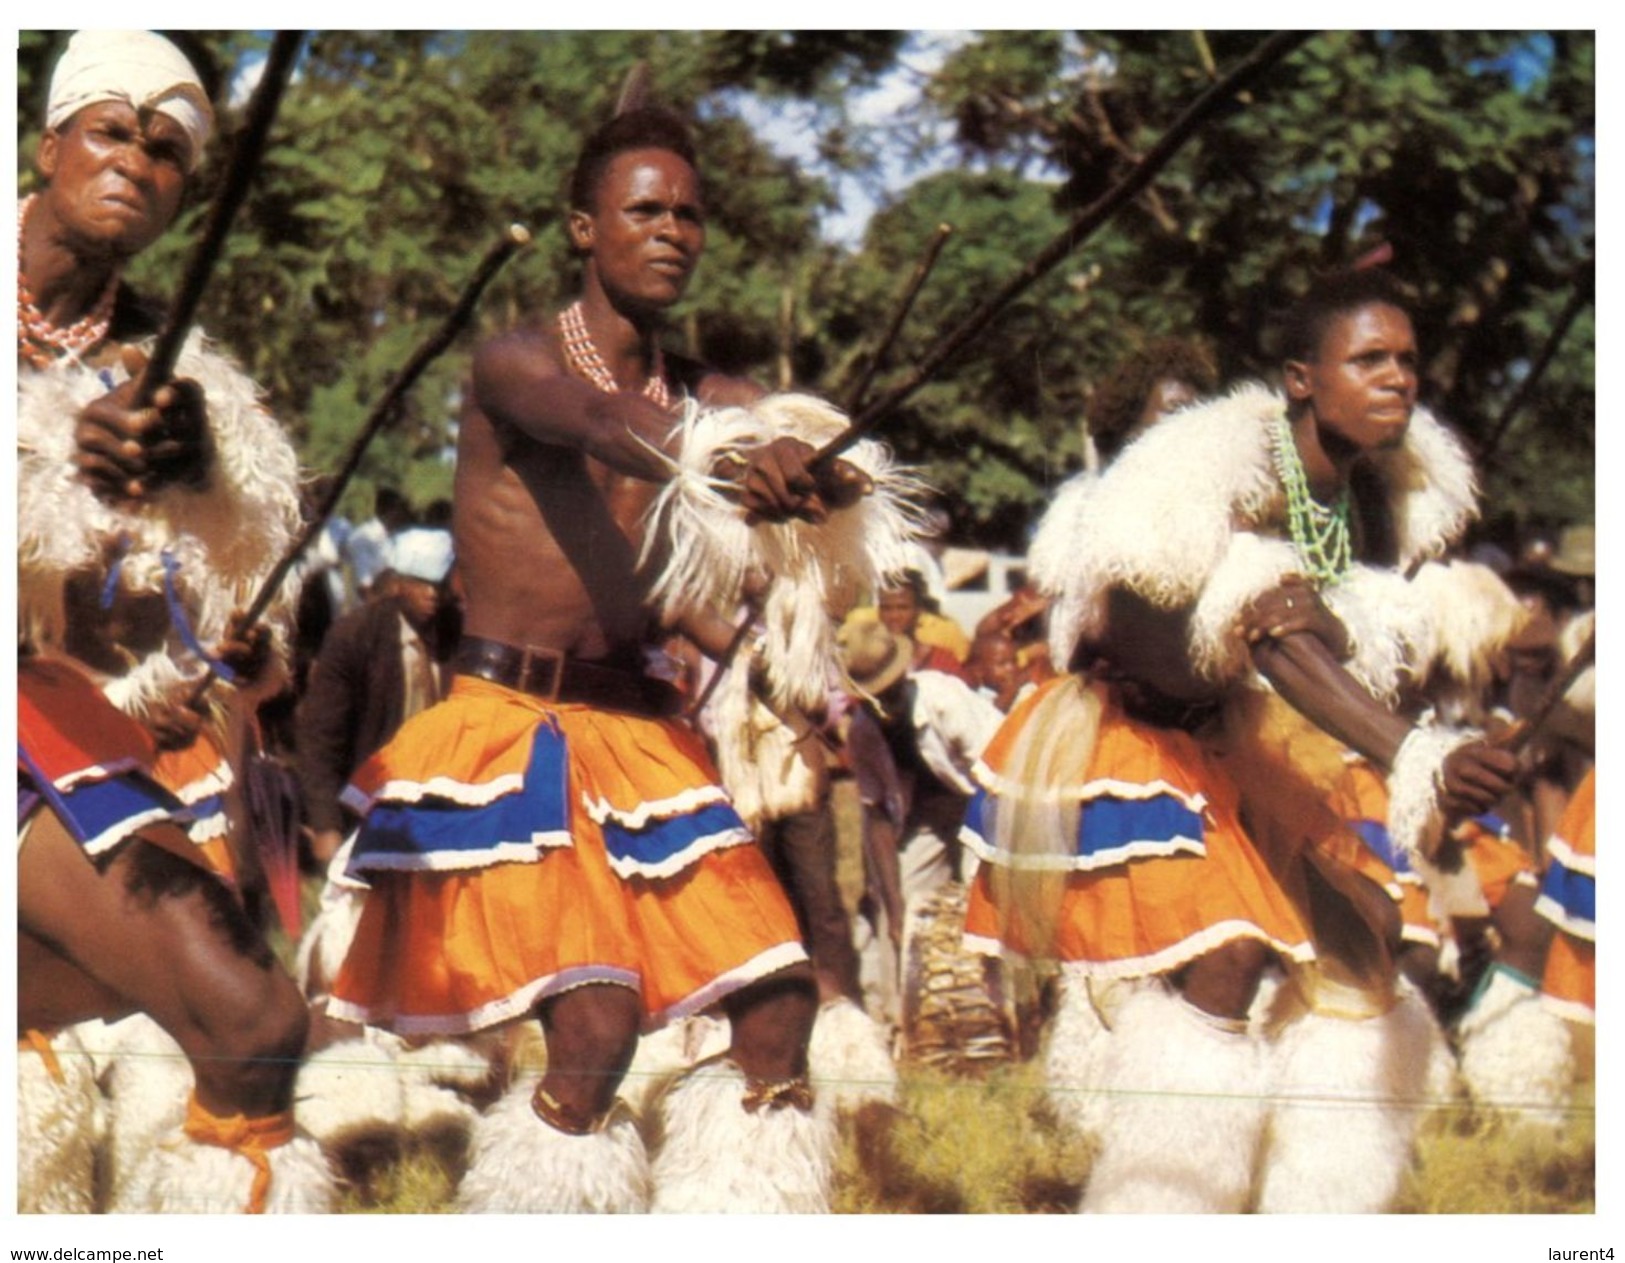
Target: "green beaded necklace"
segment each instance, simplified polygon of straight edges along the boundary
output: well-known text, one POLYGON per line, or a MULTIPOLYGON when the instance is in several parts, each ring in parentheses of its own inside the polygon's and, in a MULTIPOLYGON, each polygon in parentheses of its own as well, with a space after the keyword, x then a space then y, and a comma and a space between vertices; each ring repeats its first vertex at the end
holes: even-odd
POLYGON ((1349 494, 1345 486, 1333 507, 1327 508, 1314 499, 1309 487, 1307 475, 1293 438, 1289 421, 1284 414, 1277 421, 1271 436, 1274 467, 1285 492, 1289 530, 1294 547, 1310 581, 1317 589, 1338 583, 1352 568, 1352 549, 1349 522, 1349 494))

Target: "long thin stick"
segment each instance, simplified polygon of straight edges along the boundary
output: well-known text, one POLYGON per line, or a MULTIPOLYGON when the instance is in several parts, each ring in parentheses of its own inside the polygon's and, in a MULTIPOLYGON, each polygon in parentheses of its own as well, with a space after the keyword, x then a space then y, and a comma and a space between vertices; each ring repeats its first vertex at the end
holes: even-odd
POLYGON ((1588 265, 1582 278, 1569 298, 1535 360, 1497 421, 1495 427, 1478 454, 1480 461, 1490 461, 1513 421, 1525 406, 1579 313, 1593 300, 1595 280, 1594 265, 1588 265))
POLYGON ((275 36, 259 83, 249 104, 245 121, 236 139, 223 186, 214 199, 204 232, 193 252, 162 329, 156 339, 136 392, 136 407, 149 407, 155 392, 170 379, 214 267, 262 159, 267 139, 303 39, 303 31, 282 31, 275 36))
POLYGON ((889 354, 924 282, 934 268, 943 247, 953 230, 949 224, 941 223, 936 228, 924 254, 919 261, 900 298, 893 317, 862 375, 847 397, 846 410, 849 414, 857 412, 867 395, 870 385, 889 354))
POLYGON ((1527 717, 1517 720, 1499 736, 1495 743, 1499 747, 1516 754, 1529 745, 1554 714, 1568 692, 1587 668, 1594 662, 1596 633, 1594 627, 1582 646, 1561 672, 1548 685, 1536 706, 1527 717))
POLYGON ((713 671, 704 688, 686 712, 692 718, 697 718, 708 704, 753 627, 755 614, 748 611, 740 623, 735 627, 719 658, 715 662, 713 671))
POLYGON ((816 452, 812 463, 824 463, 840 455, 936 374, 1010 304, 1112 218, 1121 207, 1145 188, 1208 119, 1233 102, 1241 89, 1309 39, 1315 32, 1277 32, 1262 41, 1220 81, 1208 88, 1181 114, 1129 174, 1078 214, 1069 225, 1013 277, 959 325, 949 332, 903 382, 858 415, 847 430, 816 452))
MULTIPOLYGON (((243 619, 246 627, 260 620, 290 571, 331 517, 373 438, 394 418, 400 400, 433 361, 445 350, 470 319, 479 299, 502 266, 532 238, 527 228, 517 223, 510 225, 487 252, 451 310, 434 333, 421 344, 370 411, 314 517, 261 584, 243 619)), ((201 679, 190 700, 195 704, 200 701, 216 677, 212 670, 201 679)))

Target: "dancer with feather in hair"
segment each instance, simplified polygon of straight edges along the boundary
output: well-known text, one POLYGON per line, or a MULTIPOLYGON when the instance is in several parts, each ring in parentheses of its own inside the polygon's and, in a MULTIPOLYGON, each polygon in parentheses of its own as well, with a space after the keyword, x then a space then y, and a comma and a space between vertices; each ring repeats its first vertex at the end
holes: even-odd
POLYGON ((805 1055, 818 997, 791 907, 722 788, 697 732, 676 718, 676 691, 646 670, 650 652, 673 626, 717 656, 728 648, 714 632, 753 576, 771 575, 759 638, 747 648, 779 706, 820 704, 834 647, 829 605, 842 588, 868 586, 900 567, 914 525, 906 481, 871 442, 826 467, 812 466, 813 449, 845 428, 842 415, 810 396, 773 395, 662 350, 659 317, 681 297, 705 245, 705 210, 694 148, 680 119, 639 105, 619 114, 586 141, 572 181, 568 236, 583 265, 580 297, 553 318, 500 335, 478 350, 460 427, 453 527, 466 596, 450 697, 417 717, 354 775, 347 799, 364 817, 350 869, 371 884, 354 941, 333 988, 329 1014, 411 1035, 454 1035, 539 1018, 546 1039, 546 1074, 514 1085, 477 1124, 460 1204, 484 1211, 816 1211, 828 1209, 834 1116, 812 1098, 805 1055), (651 1147, 617 1096, 641 1034, 716 1009, 732 1027, 727 1053, 691 1068, 651 1104, 651 1147))

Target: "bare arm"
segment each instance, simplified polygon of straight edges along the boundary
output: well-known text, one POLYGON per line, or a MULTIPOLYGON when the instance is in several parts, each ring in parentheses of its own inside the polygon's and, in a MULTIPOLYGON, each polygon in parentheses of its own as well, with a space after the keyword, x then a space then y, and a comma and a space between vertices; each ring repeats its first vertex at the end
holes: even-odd
MULTIPOLYGON (((1308 631, 1293 631, 1281 636, 1265 636, 1252 645, 1253 664, 1287 702, 1330 735, 1389 769, 1412 726, 1407 720, 1377 703, 1337 661, 1320 637, 1308 631)), ((1444 759, 1441 804, 1448 816, 1458 817, 1489 810, 1512 790, 1518 766, 1514 756, 1481 739, 1459 747, 1444 759)))
POLYGON ((649 481, 666 481, 670 470, 661 455, 672 441, 672 419, 669 413, 643 397, 627 393, 607 394, 566 374, 545 340, 533 331, 503 336, 481 346, 473 361, 473 390, 476 403, 489 418, 536 441, 581 451, 618 472, 649 481))
MULTIPOLYGON (((538 442, 578 450, 622 474, 649 482, 666 482, 673 473, 666 457, 675 454, 677 431, 670 413, 637 394, 607 394, 566 374, 550 345, 533 330, 497 338, 476 352, 473 373, 474 401, 487 416, 538 442)), ((862 473, 840 460, 817 472, 808 467, 814 449, 802 440, 784 437, 756 448, 714 472, 736 485, 738 502, 754 520, 781 521, 794 517, 823 521, 830 505, 850 504, 870 489, 862 473)), ((699 383, 699 395, 708 406, 743 405, 763 396, 753 384, 709 373, 699 383)))

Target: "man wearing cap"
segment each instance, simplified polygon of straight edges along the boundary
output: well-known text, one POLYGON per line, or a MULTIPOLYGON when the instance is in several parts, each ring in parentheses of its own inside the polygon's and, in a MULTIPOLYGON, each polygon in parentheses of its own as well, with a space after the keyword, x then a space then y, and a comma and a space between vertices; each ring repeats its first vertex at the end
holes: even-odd
MULTIPOLYGON (((159 319, 122 281, 123 267, 172 223, 212 126, 212 111, 196 71, 170 42, 147 31, 84 31, 73 36, 55 70, 36 166, 44 185, 19 205, 18 412, 19 631, 35 686, 42 700, 34 713, 79 742, 110 728, 97 692, 148 730, 146 751, 126 755, 181 801, 194 851, 184 856, 123 833, 90 864, 80 848, 104 833, 25 819, 30 842, 19 851, 19 948, 30 962, 54 958, 20 971, 20 1009, 53 1029, 82 1018, 145 1012, 175 1039, 196 1072, 191 1103, 179 1094, 155 1155, 111 1173, 113 1209, 321 1209, 332 1196, 327 1173, 292 1136, 291 1081, 307 1023, 303 1003, 215 872, 231 867, 224 847, 233 770, 219 751, 282 671, 275 644, 285 610, 272 609, 272 635, 247 632, 235 616, 298 532, 297 463, 291 446, 244 374, 195 330, 150 409, 133 408, 134 386, 159 319), (204 714, 187 699, 209 667, 221 678, 204 714)), ((58 779, 71 785, 84 769, 67 768, 58 779)), ((36 734, 20 732, 25 752, 36 734)))
POLYGON ((392 737, 404 721, 441 699, 445 692, 446 664, 456 640, 456 607, 449 585, 454 553, 450 531, 410 526, 392 536, 385 560, 386 594, 346 614, 327 632, 297 713, 298 770, 313 858, 325 866, 337 851, 346 828, 339 796, 353 771, 392 737))

